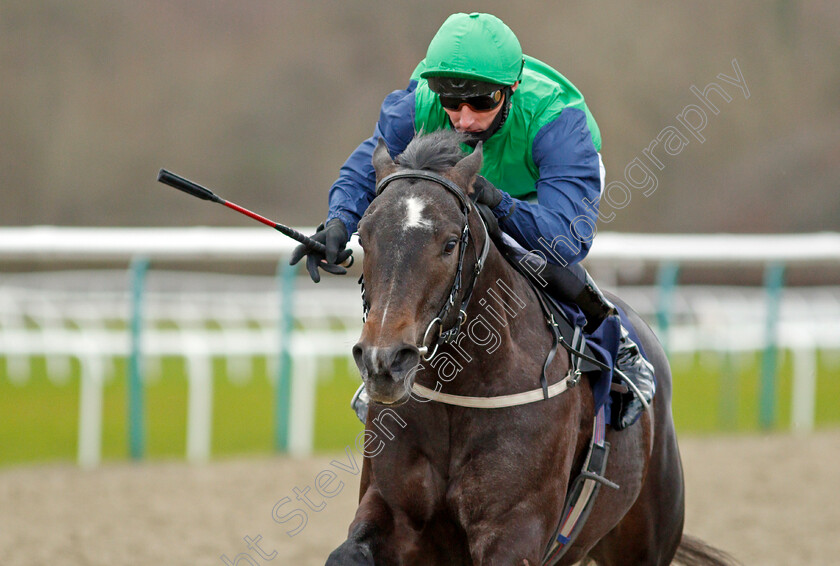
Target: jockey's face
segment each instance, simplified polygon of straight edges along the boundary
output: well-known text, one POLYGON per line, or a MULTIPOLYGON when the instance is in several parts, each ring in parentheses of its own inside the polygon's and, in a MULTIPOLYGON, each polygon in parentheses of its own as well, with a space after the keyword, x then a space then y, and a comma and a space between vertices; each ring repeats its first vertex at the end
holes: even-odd
MULTIPOLYGON (((498 114, 503 108, 505 101, 502 101, 497 107, 491 110, 482 112, 475 110, 467 104, 462 104, 458 110, 444 109, 450 119, 455 130, 459 132, 470 133, 479 133, 488 129, 492 124, 498 114)), ((516 90, 518 82, 511 87, 512 92, 516 90)))

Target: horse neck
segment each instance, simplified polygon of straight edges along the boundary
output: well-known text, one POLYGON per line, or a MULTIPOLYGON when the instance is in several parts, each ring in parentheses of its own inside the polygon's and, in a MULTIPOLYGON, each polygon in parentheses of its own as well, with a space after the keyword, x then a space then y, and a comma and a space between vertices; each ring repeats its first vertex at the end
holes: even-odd
POLYGON ((507 335, 508 340, 504 340, 500 347, 513 348, 511 336, 516 336, 520 329, 537 324, 542 324, 543 315, 533 289, 528 281, 506 261, 495 245, 491 245, 483 270, 476 281, 474 294, 467 312, 467 322, 480 318, 503 335, 507 335))

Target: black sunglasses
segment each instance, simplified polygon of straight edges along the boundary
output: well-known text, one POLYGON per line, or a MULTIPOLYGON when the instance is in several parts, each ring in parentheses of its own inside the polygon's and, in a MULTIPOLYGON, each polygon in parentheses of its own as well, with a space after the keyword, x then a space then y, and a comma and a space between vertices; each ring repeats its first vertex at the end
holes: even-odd
POLYGON ((459 110, 464 103, 477 112, 486 112, 497 108, 503 99, 503 90, 499 89, 488 94, 466 97, 446 95, 439 95, 439 99, 443 108, 454 111, 459 110))

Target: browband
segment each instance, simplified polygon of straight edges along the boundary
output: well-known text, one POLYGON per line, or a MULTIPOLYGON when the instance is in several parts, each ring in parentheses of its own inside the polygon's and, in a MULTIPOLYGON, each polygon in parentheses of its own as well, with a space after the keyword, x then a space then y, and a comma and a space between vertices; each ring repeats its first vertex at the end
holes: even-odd
POLYGON ((432 181, 442 186, 457 197, 461 203, 465 213, 471 209, 470 200, 459 186, 449 179, 443 176, 433 172, 425 170, 405 169, 390 174, 380 180, 376 186, 376 196, 380 195, 387 186, 394 180, 403 178, 424 179, 432 181))

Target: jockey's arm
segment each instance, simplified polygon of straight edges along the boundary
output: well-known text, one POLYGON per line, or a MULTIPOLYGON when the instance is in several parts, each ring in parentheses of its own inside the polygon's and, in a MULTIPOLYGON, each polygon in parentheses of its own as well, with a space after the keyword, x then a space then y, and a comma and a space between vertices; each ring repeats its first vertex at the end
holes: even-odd
POLYGON ((415 90, 417 82, 412 80, 407 89, 394 91, 385 98, 381 107, 379 119, 372 136, 360 144, 341 167, 339 176, 329 191, 329 211, 327 219, 340 218, 348 230, 348 235, 355 232, 359 221, 375 195, 375 173, 372 163, 372 156, 379 138, 384 138, 392 158, 401 153, 414 136, 415 90))
POLYGON ((599 198, 602 190, 600 159, 593 143, 584 112, 573 108, 566 108, 556 119, 542 127, 534 139, 532 151, 534 161, 539 171, 539 178, 536 184, 538 203, 533 203, 514 198, 505 193, 502 200, 493 212, 500 220, 500 227, 527 249, 541 252, 549 262, 564 265, 579 262, 587 255, 595 234, 599 198))

